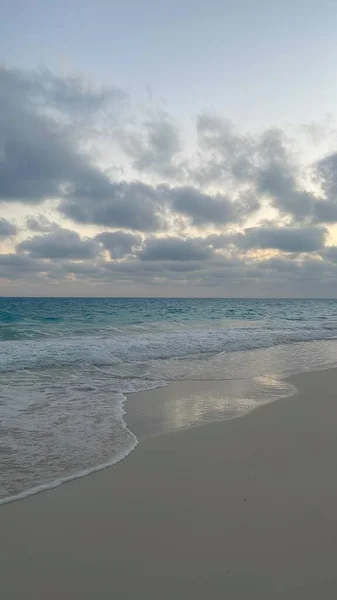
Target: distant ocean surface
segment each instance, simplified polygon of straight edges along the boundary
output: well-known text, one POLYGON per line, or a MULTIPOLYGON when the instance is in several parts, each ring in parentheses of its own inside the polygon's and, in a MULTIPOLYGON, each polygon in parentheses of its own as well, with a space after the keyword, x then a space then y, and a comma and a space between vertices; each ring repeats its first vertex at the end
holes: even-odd
MULTIPOLYGON (((289 386, 281 380, 287 374, 337 364, 337 300, 159 299, 126 299, 0 298, 0 502, 45 488, 115 463, 127 455, 137 445, 137 439, 125 424, 123 406, 128 393, 164 386, 175 380, 212 380, 235 381, 230 398, 224 395, 223 403, 214 410, 214 419, 236 416, 263 402, 289 394, 289 386)), ((205 413, 199 403, 198 410, 188 424, 193 425, 203 421, 205 413)), ((209 403, 206 418, 211 419, 209 403)))

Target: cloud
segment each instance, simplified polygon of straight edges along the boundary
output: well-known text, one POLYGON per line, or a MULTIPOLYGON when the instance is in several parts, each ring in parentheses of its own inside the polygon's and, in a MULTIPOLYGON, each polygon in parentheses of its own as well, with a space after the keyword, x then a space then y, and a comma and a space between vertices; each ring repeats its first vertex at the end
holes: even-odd
POLYGON ((182 150, 182 145, 178 126, 168 114, 162 111, 156 113, 151 115, 143 124, 140 132, 136 131, 131 133, 127 131, 122 131, 119 137, 119 142, 122 148, 127 155, 132 158, 132 165, 136 170, 148 172, 167 177, 179 177, 180 172, 180 168, 176 160, 179 154, 182 150))
POLYGON ((45 216, 40 214, 41 215, 31 216, 27 217, 26 221, 26 225, 27 229, 36 232, 40 232, 45 233, 59 228, 57 223, 49 220, 45 216))
POLYGON ((220 194, 215 195, 204 193, 196 188, 189 186, 176 187, 172 188, 166 185, 153 186, 139 182, 124 182, 118 183, 106 182, 106 185, 97 185, 96 189, 89 188, 79 188, 69 191, 69 196, 60 204, 59 209, 64 215, 79 223, 91 223, 113 227, 118 227, 146 232, 153 232, 167 229, 169 215, 179 214, 188 217, 192 225, 199 226, 210 224, 217 225, 239 221, 247 217, 259 208, 259 204, 256 199, 248 195, 234 202, 225 196, 220 194))
POLYGON ((313 220, 317 222, 329 224, 330 223, 337 223, 337 202, 330 201, 325 199, 319 199, 314 205, 313 209, 314 218, 313 220))
POLYGON ((311 165, 301 164, 292 142, 281 129, 273 128, 257 133, 240 133, 229 120, 207 114, 200 115, 196 121, 197 142, 193 151, 190 137, 184 145, 183 128, 163 111, 153 111, 144 119, 136 115, 134 121, 118 120, 118 112, 127 102, 126 94, 114 88, 99 90, 78 77, 58 77, 47 71, 26 71, 1 68, 0 74, 0 202, 4 202, 8 220, 0 219, 0 239, 16 235, 17 229, 10 221, 10 209, 15 218, 25 218, 29 238, 17 243, 17 254, 0 255, 2 276, 32 281, 73 282, 96 285, 123 281, 123 285, 159 287, 163 281, 169 293, 194 286, 208 294, 214 289, 225 295, 273 293, 272 284, 282 295, 287 290, 308 293, 308 282, 328 281, 332 287, 336 274, 336 247, 325 245, 329 233, 333 240, 334 231, 328 224, 337 223, 337 154, 331 154, 311 165), (86 231, 88 225, 98 226, 103 231, 93 238, 86 238, 71 230, 68 219, 77 224, 76 229, 86 231), (97 164, 95 152, 89 151, 96 139, 97 128, 103 144, 100 156, 109 169, 97 164), (268 259, 261 260, 258 250, 268 250, 268 259), (115 164, 115 148, 123 165, 115 164), (55 221, 46 218, 51 206, 55 221), (42 203, 51 200, 44 214, 42 203), (21 210, 16 207, 18 202, 28 205, 21 210))
MULTIPOLYGON (((337 222, 337 196, 335 197, 333 178, 334 177, 333 162, 329 167, 330 174, 326 171, 324 177, 321 162, 314 166, 314 171, 319 174, 317 181, 322 187, 325 193, 325 197, 300 188, 295 176, 289 166, 276 163, 272 163, 265 168, 259 171, 257 177, 257 189, 260 194, 268 196, 272 198, 273 206, 285 215, 291 215, 298 221, 302 221, 327 224, 337 222)), ((336 174, 336 186, 337 184, 337 172, 336 174)))
POLYGON ((318 223, 332 223, 337 222, 337 154, 333 154, 318 161, 303 173, 303 169, 299 167, 287 146, 284 134, 279 129, 273 140, 268 132, 261 138, 260 153, 264 162, 256 169, 255 177, 257 192, 271 198, 274 207, 284 214, 293 216, 295 220, 318 223), (302 174, 307 175, 316 188, 316 192, 303 188, 302 174))
POLYGON ((176 237, 168 237, 164 238, 150 238, 145 241, 143 248, 138 254, 139 258, 143 261, 189 261, 193 260, 198 261, 203 261, 212 257, 213 253, 212 249, 208 247, 202 239, 183 239, 176 237))
POLYGON ((9 254, 0 254, 0 277, 8 279, 16 279, 24 276, 33 272, 36 274, 42 269, 42 265, 38 263, 29 257, 24 255, 20 255, 13 253, 9 254))
POLYGON ((280 128, 272 128, 260 134, 252 135, 239 135, 231 122, 209 115, 201 115, 197 122, 198 139, 201 150, 200 160, 192 171, 192 176, 202 184, 220 183, 235 189, 239 186, 247 186, 255 198, 270 200, 273 207, 282 214, 291 216, 295 221, 326 223, 337 222, 337 154, 333 154, 306 169, 298 163, 292 150, 291 142, 280 128), (303 183, 304 175, 315 184, 316 190, 306 188, 303 183), (319 193, 321 187, 323 194, 319 193))
POLYGON ((245 229, 243 234, 237 234, 232 238, 237 247, 244 250, 257 249, 273 249, 285 252, 314 252, 319 250, 324 246, 325 240, 328 234, 328 230, 324 227, 314 226, 308 227, 257 227, 245 229))
MULTIPOLYGON (((104 94, 93 93, 90 89, 82 87, 80 81, 53 77, 47 73, 24 72, 0 69, 0 96, 2 109, 0 116, 0 201, 13 202, 40 203, 47 199, 61 199, 59 210, 68 217, 79 223, 90 223, 148 231, 153 231, 162 228, 164 218, 159 215, 160 205, 154 189, 140 182, 113 182, 109 175, 93 164, 81 146, 78 131, 72 119, 76 109, 81 116, 92 108, 97 110, 105 98, 104 94)), ((120 101, 120 92, 109 92, 110 102, 116 96, 120 101)))
MULTIPOLYGON (((78 223, 89 223, 152 232, 167 227, 167 210, 187 216, 196 225, 231 222, 250 213, 258 207, 258 203, 232 202, 223 194, 212 195, 198 190, 194 185, 167 188, 164 197, 162 185, 157 187, 138 181, 113 181, 109 174, 93 164, 80 143, 86 128, 74 126, 74 115, 81 117, 97 112, 106 100, 119 102, 121 93, 117 90, 106 92, 95 92, 76 78, 59 78, 47 72, 29 72, 1 69, 0 76, 2 110, 0 118, 0 147, 2 151, 0 162, 0 201, 38 204, 47 199, 60 199, 59 212, 78 223)), ((172 160, 182 148, 177 127, 167 114, 159 113, 145 123, 146 134, 145 141, 130 140, 126 131, 122 132, 122 137, 138 169, 150 173, 155 171, 163 175, 173 168, 172 160)))
POLYGON ((272 200, 272 205, 282 213, 293 216, 298 220, 308 219, 315 215, 315 206, 318 201, 318 197, 310 191, 302 188, 301 181, 301 169, 295 160, 289 147, 289 141, 282 130, 273 127, 257 138, 253 156, 254 168, 252 172, 252 181, 258 195, 268 197, 272 200))
POLYGON ((73 259, 82 260, 94 258, 99 254, 100 250, 99 244, 95 240, 89 239, 82 239, 75 231, 59 228, 58 230, 44 235, 37 235, 30 239, 24 241, 17 245, 17 251, 28 253, 31 257, 49 259, 73 259))
POLYGON ((104 232, 97 235, 95 239, 103 245, 105 249, 109 251, 111 258, 116 259, 124 258, 126 256, 132 253, 135 248, 139 248, 141 246, 142 240, 141 236, 128 233, 121 231, 117 231, 115 232, 104 232))
POLYGON ((77 185, 81 183, 86 185, 100 179, 100 171, 93 166, 81 150, 77 133, 72 117, 74 112, 80 115, 101 104, 100 95, 82 87, 80 80, 54 77, 49 72, 27 72, 0 68, 0 100, 1 104, 0 121, 0 201, 18 201, 32 203, 40 203, 46 199, 62 196, 64 186, 70 183, 77 185))
POLYGON ((308 192, 296 189, 296 180, 288 165, 276 162, 271 162, 267 166, 260 169, 256 174, 257 190, 259 194, 269 196, 272 198, 274 206, 284 213, 293 215, 299 218, 310 216, 313 212, 314 204, 316 200, 314 196, 308 192))
MULTIPOLYGON (((273 257, 269 259, 258 262, 257 267, 260 271, 264 272, 268 277, 272 277, 276 280, 280 280, 290 290, 290 285, 296 289, 297 285, 304 281, 316 281, 317 285, 323 284, 325 280, 336 276, 336 269, 331 267, 329 264, 317 258, 303 257, 299 260, 282 257, 273 257)), ((315 295, 316 291, 314 288, 311 295, 315 295)))
POLYGON ((299 176, 294 167, 286 164, 272 162, 257 173, 257 187, 258 193, 271 197, 273 206, 285 215, 291 215, 298 221, 302 221, 327 224, 337 222, 337 161, 331 156, 313 166, 313 174, 315 172, 316 184, 320 186, 324 195, 302 189, 298 180, 299 176))
POLYGON ((145 231, 154 231, 164 228, 166 224, 164 216, 160 212, 162 208, 155 187, 138 182, 129 182, 114 183, 102 176, 92 186, 89 181, 87 186, 83 184, 74 187, 70 190, 67 198, 61 202, 59 209, 61 213, 79 223, 87 223, 145 231))
POLYGON ((254 210, 258 208, 258 204, 249 206, 239 202, 234 203, 227 197, 221 194, 213 195, 202 192, 194 187, 178 187, 166 190, 167 196, 172 206, 173 210, 190 218, 192 225, 199 226, 209 224, 223 224, 238 221, 244 216, 246 217, 254 210))
POLYGON ((328 233, 327 228, 319 225, 283 226, 282 227, 272 224, 265 224, 255 227, 247 228, 241 233, 212 234, 205 238, 207 243, 216 249, 232 249, 247 252, 254 249, 275 250, 287 253, 311 253, 321 250, 324 246, 328 233))
POLYGON ((7 220, 3 218, 0 218, 0 239, 3 239, 14 236, 17 234, 17 227, 13 224, 7 220))
POLYGON ((111 101, 124 103, 127 98, 125 93, 114 87, 95 89, 93 85, 80 75, 57 76, 45 68, 28 70, 1 67, 2 95, 9 100, 12 93, 12 101, 24 102, 27 108, 40 109, 46 109, 49 113, 51 108, 58 110, 60 114, 75 115, 79 118, 90 118, 103 107, 107 106, 111 101))
POLYGON ((320 253, 323 258, 334 263, 337 263, 337 246, 327 246, 329 247, 325 247, 320 253))
MULTIPOLYGON (((329 259, 311 258, 305 255, 275 256, 269 259, 253 260, 246 255, 232 258, 210 253, 208 257, 201 259, 200 254, 184 253, 185 260, 181 260, 183 253, 165 251, 163 254, 156 253, 157 260, 142 260, 135 258, 105 261, 102 256, 77 263, 69 259, 47 259, 36 258, 23 254, 0 255, 0 276, 6 280, 2 282, 2 290, 21 292, 15 282, 25 282, 25 290, 29 289, 33 292, 53 290, 62 295, 83 293, 110 294, 112 284, 117 295, 161 295, 252 296, 275 296, 279 297, 321 295, 335 295, 337 291, 337 267, 329 259)), ((202 247, 202 241, 197 238, 196 243, 202 247)))
POLYGON ((163 219, 157 215, 159 207, 155 192, 150 186, 135 182, 113 182, 107 174, 91 163, 89 157, 83 152, 73 126, 68 126, 67 122, 77 107, 80 112, 93 105, 97 108, 102 97, 83 88, 74 80, 52 78, 44 73, 38 75, 0 69, 0 82, 2 110, 0 114, 0 174, 0 201, 18 201, 38 204, 49 198, 61 198, 60 211, 79 223, 93 223, 148 231, 161 228, 163 219), (63 112, 70 107, 71 112, 63 112))
POLYGON ((337 153, 333 153, 318 161, 316 165, 316 172, 327 199, 337 204, 337 153))
POLYGON ((252 136, 239 134, 231 121, 212 115, 204 113, 197 118, 197 130, 198 142, 201 152, 201 160, 193 174, 201 184, 211 183, 215 181, 224 182, 233 179, 237 182, 243 183, 252 179, 254 168, 253 160, 255 149, 255 141, 252 136))

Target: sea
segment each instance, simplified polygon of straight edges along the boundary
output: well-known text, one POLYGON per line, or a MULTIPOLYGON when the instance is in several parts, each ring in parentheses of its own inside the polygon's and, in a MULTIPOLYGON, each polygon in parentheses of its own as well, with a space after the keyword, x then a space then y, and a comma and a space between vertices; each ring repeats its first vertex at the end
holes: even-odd
MULTIPOLYGON (((337 300, 267 299, 73 298, 0 298, 0 504, 29 495, 114 464, 127 456, 139 443, 135 433, 129 428, 125 412, 131 394, 155 389, 181 381, 192 381, 200 393, 181 398, 178 409, 184 418, 170 418, 170 408, 152 405, 152 411, 158 415, 157 431, 170 430, 241 416, 262 404, 293 394, 294 388, 284 380, 289 374, 337 366, 337 300), (217 394, 205 393, 208 383, 216 382, 217 394)), ((143 407, 138 404, 138 414, 143 416, 143 407)), ((133 395, 134 406, 138 397, 133 395)))

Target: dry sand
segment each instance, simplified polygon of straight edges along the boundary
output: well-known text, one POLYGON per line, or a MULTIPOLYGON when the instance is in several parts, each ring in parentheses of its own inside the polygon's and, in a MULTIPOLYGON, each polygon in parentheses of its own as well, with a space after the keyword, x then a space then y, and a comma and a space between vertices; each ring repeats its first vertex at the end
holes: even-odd
POLYGON ((139 599, 144 600, 181 599, 324 600, 337 599, 337 392, 337 369, 296 376, 290 379, 299 390, 299 394, 263 407, 242 418, 155 437, 144 439, 129 457, 114 467, 30 498, 0 507, 0 531, 1 535, 0 576, 1 600, 139 599))

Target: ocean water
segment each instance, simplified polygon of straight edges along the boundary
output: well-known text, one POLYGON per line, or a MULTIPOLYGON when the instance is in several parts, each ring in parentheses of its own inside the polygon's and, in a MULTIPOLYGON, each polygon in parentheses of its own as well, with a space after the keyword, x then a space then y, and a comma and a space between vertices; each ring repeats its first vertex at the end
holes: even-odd
POLYGON ((153 406, 152 432, 165 430, 164 421, 169 429, 238 416, 263 403, 289 394, 293 390, 281 379, 288 374, 337 364, 337 300, 165 299, 0 298, 0 502, 53 486, 119 461, 135 448, 138 440, 125 422, 124 404, 128 394, 168 385, 172 381, 184 380, 217 382, 217 395, 201 393, 180 400, 179 419, 170 419, 161 406, 153 406))

